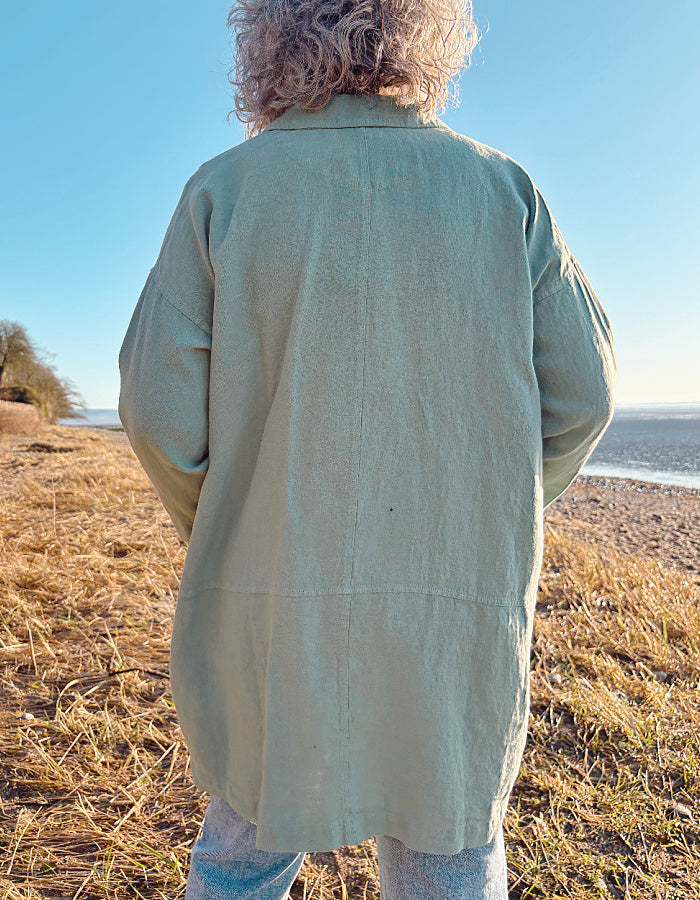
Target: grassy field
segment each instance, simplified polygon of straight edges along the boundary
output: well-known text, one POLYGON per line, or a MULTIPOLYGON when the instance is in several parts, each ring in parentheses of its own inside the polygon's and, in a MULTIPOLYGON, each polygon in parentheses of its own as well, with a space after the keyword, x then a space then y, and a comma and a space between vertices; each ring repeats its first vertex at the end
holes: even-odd
MULTIPOLYGON (((206 799, 191 783, 187 755, 171 700, 167 669, 170 628, 184 549, 130 449, 102 432, 53 427, 34 437, 0 437, 0 895, 8 899, 183 898, 189 851, 201 821, 206 799)), ((689 578, 652 560, 626 556, 548 529, 532 652, 530 735, 505 825, 512 898, 605 898, 683 900, 700 897, 700 705, 700 596, 689 578)), ((373 840, 331 853, 308 854, 292 894, 295 899, 379 898, 375 844, 373 840)))

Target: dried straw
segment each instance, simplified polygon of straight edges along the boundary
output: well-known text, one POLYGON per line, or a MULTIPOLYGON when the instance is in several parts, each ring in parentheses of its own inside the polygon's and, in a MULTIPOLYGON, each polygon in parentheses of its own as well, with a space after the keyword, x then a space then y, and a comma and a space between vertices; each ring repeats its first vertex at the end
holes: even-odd
MULTIPOLYGON (((169 692, 168 657, 171 620, 185 550, 127 444, 99 431, 53 427, 38 437, 0 436, 0 691, 0 896, 10 899, 183 898, 190 848, 198 830, 207 799, 190 782, 188 759, 169 692)), ((697 898, 700 889, 699 726, 700 607, 697 588, 684 576, 653 561, 627 556, 548 530, 533 645, 530 737, 506 821, 511 898, 697 898)), ((308 855, 291 894, 296 900, 379 899, 376 847, 373 838, 359 846, 308 855)))

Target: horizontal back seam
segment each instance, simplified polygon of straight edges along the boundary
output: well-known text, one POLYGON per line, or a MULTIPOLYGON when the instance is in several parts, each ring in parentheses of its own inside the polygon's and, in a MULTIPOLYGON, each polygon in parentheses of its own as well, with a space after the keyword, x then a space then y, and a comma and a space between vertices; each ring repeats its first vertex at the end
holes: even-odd
MULTIPOLYGON (((299 597, 317 598, 353 595, 353 596, 396 595, 404 594, 438 598, 490 606, 506 608, 522 608, 525 604, 525 597, 517 600, 511 600, 502 598, 492 599, 480 599, 457 592, 448 592, 436 590, 400 589, 393 588, 377 589, 355 589, 347 588, 339 590, 315 591, 296 590, 290 591, 262 590, 245 590, 241 588, 213 584, 200 588, 201 592, 221 591, 225 593, 275 597, 279 599, 293 599, 299 597)), ((198 589, 191 589, 182 592, 184 597, 191 593, 196 594, 198 589)))

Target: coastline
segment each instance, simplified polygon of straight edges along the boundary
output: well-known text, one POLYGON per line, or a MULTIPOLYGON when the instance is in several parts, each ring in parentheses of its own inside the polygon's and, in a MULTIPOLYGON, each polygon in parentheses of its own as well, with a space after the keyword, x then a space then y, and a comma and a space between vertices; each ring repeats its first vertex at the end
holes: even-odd
MULTIPOLYGON (((700 585, 700 488, 686 487, 617 476, 585 474, 581 472, 563 494, 545 510, 543 519, 545 530, 564 532, 575 538, 597 546, 603 551, 610 542, 620 553, 658 560, 669 568, 687 575, 693 584, 700 585)), ((87 425, 53 426, 54 433, 65 440, 80 441, 92 433, 105 436, 115 445, 129 449, 128 439, 122 427, 87 425)), ((17 482, 16 473, 5 472, 6 482, 17 482)), ((16 436, 19 441, 30 439, 16 436)))
MULTIPOLYGON (((604 547, 611 542, 621 553, 657 559, 669 568, 688 574, 694 583, 700 586, 700 488, 682 486, 609 475, 597 475, 580 473, 565 492, 544 511, 544 526, 568 533, 573 537, 604 547)), ((128 445, 128 439, 123 429, 98 426, 95 428, 122 445, 128 445)))

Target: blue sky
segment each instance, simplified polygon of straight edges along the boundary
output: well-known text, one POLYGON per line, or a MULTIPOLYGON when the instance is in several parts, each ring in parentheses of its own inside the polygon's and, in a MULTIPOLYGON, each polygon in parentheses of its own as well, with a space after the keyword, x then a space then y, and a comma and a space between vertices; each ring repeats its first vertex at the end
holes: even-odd
MULTIPOLYGON (((234 116, 226 123, 231 101, 226 76, 230 61, 230 37, 225 27, 228 3, 217 0, 152 0, 108 5, 78 0, 63 5, 36 0, 5 9, 0 46, 3 133, 0 156, 4 176, 2 236, 0 242, 0 317, 23 322, 34 340, 53 355, 54 366, 75 383, 90 407, 116 408, 118 393, 117 357, 123 334, 185 182, 203 161, 244 140, 243 128, 234 116)), ((618 363, 617 402, 700 401, 700 259, 698 217, 700 206, 700 66, 696 43, 700 25, 700 4, 693 0, 660 6, 645 0, 592 0, 585 4, 475 0, 475 16, 485 34, 469 68, 460 79, 460 106, 441 117, 451 128, 504 151, 526 167, 542 191, 570 247, 588 275, 612 322, 618 363)))

